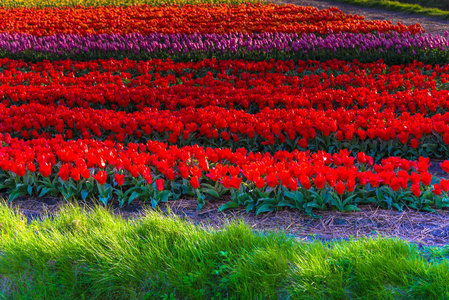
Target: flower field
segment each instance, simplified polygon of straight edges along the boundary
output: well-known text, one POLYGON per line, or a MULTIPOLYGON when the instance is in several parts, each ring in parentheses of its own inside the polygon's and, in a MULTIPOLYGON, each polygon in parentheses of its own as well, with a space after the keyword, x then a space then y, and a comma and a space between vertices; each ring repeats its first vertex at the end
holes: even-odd
MULTIPOLYGON (((52 2, 37 1, 34 7, 7 6, 0 9, 0 191, 5 192, 11 201, 23 195, 62 196, 66 199, 98 199, 105 205, 117 200, 121 206, 138 198, 153 205, 189 196, 197 198, 199 210, 207 201, 231 197, 220 209, 243 207, 258 214, 290 207, 315 217, 316 210, 335 209, 345 211, 358 210, 358 205, 372 203, 384 208, 431 210, 449 207, 449 181, 429 173, 430 158, 447 159, 449 155, 449 36, 427 35, 419 24, 406 26, 385 21, 367 21, 361 16, 347 15, 337 9, 319 10, 311 7, 252 3, 164 5, 143 2, 128 6, 90 6, 93 2, 76 2, 76 6, 51 7, 52 2)), ((441 163, 442 170, 449 172, 448 160, 441 163)))

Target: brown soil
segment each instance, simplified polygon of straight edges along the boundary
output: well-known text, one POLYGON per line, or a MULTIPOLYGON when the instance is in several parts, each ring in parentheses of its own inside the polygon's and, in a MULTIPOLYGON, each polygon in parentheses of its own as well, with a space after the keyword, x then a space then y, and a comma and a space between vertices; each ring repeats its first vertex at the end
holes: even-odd
POLYGON ((345 13, 363 16, 368 20, 391 20, 395 24, 399 22, 404 25, 409 25, 419 23, 424 28, 426 33, 439 34, 444 34, 444 32, 449 30, 449 20, 444 20, 440 18, 424 16, 425 15, 412 14, 401 12, 386 11, 379 8, 371 8, 352 5, 348 4, 329 1, 317 0, 271 0, 275 3, 286 3, 304 6, 313 6, 322 9, 326 9, 330 7, 336 7, 345 13))

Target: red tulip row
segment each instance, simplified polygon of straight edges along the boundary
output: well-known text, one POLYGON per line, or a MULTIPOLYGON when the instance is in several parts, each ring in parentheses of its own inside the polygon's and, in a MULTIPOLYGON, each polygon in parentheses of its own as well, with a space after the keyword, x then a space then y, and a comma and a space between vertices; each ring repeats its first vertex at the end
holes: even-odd
MULTIPOLYGON (((103 142, 89 139, 65 141, 61 137, 50 139, 37 139, 26 141, 10 138, 9 134, 0 135, 0 139, 3 143, 0 147, 0 170, 13 173, 22 178, 28 172, 37 173, 42 177, 57 176, 65 181, 70 180, 77 181, 94 177, 100 184, 111 183, 113 178, 118 185, 124 184, 124 178, 143 178, 150 184, 156 176, 169 181, 173 181, 181 178, 189 180, 193 188, 199 188, 199 181, 208 180, 219 182, 226 188, 239 189, 243 181, 258 188, 283 186, 293 190, 302 189, 322 189, 329 186, 341 194, 346 190, 350 192, 354 191, 356 185, 376 187, 386 185, 396 192, 399 188, 406 189, 415 186, 431 186, 431 175, 428 171, 429 159, 420 157, 418 161, 410 161, 396 157, 385 158, 379 165, 373 165, 373 159, 360 151, 354 158, 346 149, 332 155, 322 151, 315 153, 295 151, 291 152, 279 151, 273 155, 266 153, 249 153, 244 149, 238 149, 234 152, 229 149, 217 149, 189 146, 180 148, 155 141, 149 141, 145 144, 130 143, 127 148, 122 144, 109 141, 103 142)), ((448 181, 442 180, 440 185, 434 189, 437 194, 440 187, 445 192, 449 190, 448 181)), ((445 171, 449 171, 449 160, 441 164, 445 171)))
POLYGON ((313 139, 318 134, 325 136, 335 132, 338 140, 351 140, 355 137, 374 139, 379 138, 386 141, 396 139, 405 144, 410 142, 415 149, 423 135, 435 134, 447 144, 449 143, 449 113, 427 117, 418 113, 412 115, 405 113, 398 117, 391 111, 376 112, 374 108, 360 109, 339 109, 322 111, 311 109, 263 109, 260 113, 252 114, 243 111, 210 106, 196 109, 192 108, 171 111, 148 108, 133 113, 119 112, 104 109, 78 108, 69 109, 65 106, 47 106, 39 104, 28 104, 20 106, 6 107, 0 104, 0 132, 28 138, 36 138, 42 134, 47 137, 62 133, 68 138, 89 138, 93 135, 104 139, 108 137, 122 142, 127 135, 140 139, 157 139, 160 133, 169 133, 169 143, 176 143, 180 137, 187 140, 190 136, 229 140, 231 137, 236 142, 240 139, 262 138, 262 145, 274 145, 276 137, 283 144, 287 140, 294 141, 298 136, 303 138, 298 142, 301 147, 307 147, 307 139, 313 139))
MULTIPOLYGON (((371 63, 350 62, 338 60, 329 60, 324 62, 314 61, 284 61, 280 60, 258 61, 205 59, 197 62, 174 62, 169 59, 165 60, 156 59, 137 61, 127 59, 121 60, 95 60, 86 62, 67 60, 35 62, 35 63, 5 58, 0 60, 0 70, 6 71, 4 75, 17 77, 17 83, 21 83, 24 73, 41 73, 44 78, 57 78, 66 76, 69 84, 71 79, 82 76, 89 72, 109 73, 121 76, 125 79, 134 79, 141 75, 154 74, 152 80, 159 79, 167 74, 173 74, 177 77, 187 76, 202 77, 209 72, 214 75, 229 76, 233 75, 242 80, 247 80, 252 77, 245 73, 267 76, 266 73, 280 73, 287 76, 293 76, 308 72, 322 76, 331 74, 335 76, 345 74, 349 76, 344 80, 337 81, 333 84, 345 84, 350 83, 361 84, 357 78, 361 77, 369 79, 373 77, 383 79, 381 83, 389 82, 389 74, 396 74, 401 86, 407 79, 414 85, 419 86, 423 84, 414 77, 426 75, 424 79, 429 80, 446 75, 449 72, 449 65, 425 65, 420 61, 405 65, 388 66, 381 60, 371 63), (241 73, 250 76, 241 78, 241 73)), ((144 77, 144 82, 137 80, 132 84, 139 84, 146 83, 144 77)), ((374 88, 383 85, 369 82, 374 88)), ((449 80, 447 75, 444 80, 449 80)), ((278 80, 285 81, 282 77, 278 80)), ((22 80, 30 80, 26 78, 22 80)))
MULTIPOLYGON (((128 111, 145 107, 164 108, 174 110, 180 107, 195 107, 214 106, 248 108, 253 102, 261 109, 267 107, 332 109, 336 107, 351 108, 355 105, 361 108, 372 107, 377 110, 389 109, 415 113, 418 109, 422 112, 435 112, 438 108, 445 109, 449 108, 449 92, 442 88, 449 76, 449 66, 420 69, 417 64, 400 67, 387 67, 381 63, 366 64, 352 63, 341 66, 339 61, 331 68, 347 70, 342 74, 327 71, 328 66, 316 63, 320 68, 317 74, 305 75, 308 70, 318 71, 314 65, 296 69, 295 74, 288 75, 288 71, 250 73, 249 68, 233 69, 239 75, 228 75, 222 66, 220 72, 214 75, 206 68, 193 71, 184 68, 186 64, 172 65, 179 77, 172 74, 144 74, 142 64, 130 70, 131 61, 127 61, 128 66, 120 73, 98 70, 98 65, 81 66, 73 66, 73 62, 67 62, 76 72, 67 72, 68 66, 58 62, 33 64, 24 69, 14 62, 7 61, 5 65, 6 70, 0 76, 0 99, 6 106, 34 102, 44 104, 64 104, 70 107, 78 106, 82 107, 111 108, 123 107, 128 111), (132 77, 131 72, 140 74, 132 77), (198 71, 203 71, 203 75, 199 75, 198 71), (381 73, 384 69, 386 74, 381 73)), ((287 66, 280 63, 274 69, 287 66)), ((161 68, 159 61, 154 65, 161 68)))
MULTIPOLYGON (((288 109, 301 108, 331 109, 340 107, 351 108, 355 105, 361 108, 366 107, 373 107, 378 110, 385 109, 399 110, 405 112, 417 113, 418 109, 422 112, 434 112, 438 109, 449 109, 449 92, 445 90, 436 90, 433 79, 422 79, 426 87, 434 87, 430 90, 426 88, 416 88, 410 85, 403 91, 394 91, 397 83, 381 86, 377 89, 372 87, 354 87, 350 86, 346 89, 329 88, 330 82, 321 83, 319 76, 290 77, 284 82, 273 83, 273 77, 260 75, 257 79, 247 80, 242 80, 238 78, 214 79, 208 76, 198 79, 187 79, 181 84, 171 85, 167 82, 176 83, 175 78, 166 78, 149 81, 144 85, 127 87, 122 83, 122 79, 119 75, 101 76, 90 75, 96 80, 87 80, 83 78, 72 79, 69 85, 60 78, 41 78, 39 74, 35 74, 36 80, 32 79, 27 74, 27 79, 19 78, 30 85, 6 84, 0 85, 0 101, 7 106, 30 103, 51 104, 61 104, 71 107, 111 108, 115 110, 119 108, 131 111, 145 107, 175 110, 181 107, 194 107, 216 106, 247 109, 252 104, 256 104, 260 109, 267 108, 284 107, 288 109), (99 83, 102 77, 107 79, 107 83, 99 83)), ((7 82, 11 84, 12 80, 4 75, 0 82, 7 82)), ((374 81, 378 84, 382 81, 374 81)))
POLYGON ((314 32, 324 34, 331 32, 350 32, 359 33, 392 31, 416 33, 424 31, 419 24, 405 26, 401 24, 395 25, 386 21, 366 21, 363 16, 348 15, 335 8, 319 10, 313 7, 305 7, 293 5, 257 4, 228 5, 224 4, 217 5, 199 4, 201 5, 127 6, 129 7, 117 6, 87 7, 80 6, 56 8, 52 7, 44 8, 0 8, 0 32, 17 33, 25 33, 42 36, 64 33, 88 35, 105 33, 112 34, 119 34, 136 33, 147 34, 155 32, 168 34, 181 33, 219 33, 240 32, 244 33, 259 32, 276 32, 299 33, 314 32))

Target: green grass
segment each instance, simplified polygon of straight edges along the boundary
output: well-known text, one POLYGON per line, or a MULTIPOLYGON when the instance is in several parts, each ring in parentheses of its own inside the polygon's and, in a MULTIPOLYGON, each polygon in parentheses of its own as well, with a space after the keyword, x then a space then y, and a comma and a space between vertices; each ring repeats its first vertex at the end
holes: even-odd
POLYGON ((330 0, 336 2, 347 3, 360 6, 369 7, 376 7, 381 8, 392 11, 397 11, 409 13, 414 13, 419 14, 446 19, 449 19, 449 11, 437 8, 431 7, 424 7, 418 4, 408 3, 409 1, 372 0, 371 0, 330 0))
POLYGON ((402 3, 417 4, 427 8, 438 8, 442 10, 449 11, 449 0, 395 0, 402 3))
POLYGON ((0 299, 349 299, 432 299, 449 298, 449 264, 447 259, 449 248, 421 248, 397 239, 363 239, 332 243, 310 242, 298 242, 284 234, 260 234, 253 232, 249 226, 241 222, 230 223, 222 230, 203 229, 173 216, 165 216, 156 212, 149 212, 145 218, 128 222, 121 218, 113 216, 102 207, 86 210, 69 204, 54 219, 48 218, 28 223, 25 217, 10 209, 4 204, 0 204, 0 299))

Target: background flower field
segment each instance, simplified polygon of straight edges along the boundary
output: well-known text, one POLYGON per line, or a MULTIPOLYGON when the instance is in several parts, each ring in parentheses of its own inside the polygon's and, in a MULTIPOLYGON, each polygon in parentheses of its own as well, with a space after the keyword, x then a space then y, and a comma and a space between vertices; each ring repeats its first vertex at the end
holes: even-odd
MULTIPOLYGON (((219 4, 140 6, 89 6, 33 8, 3 8, 4 56, 19 56, 20 60, 2 59, 1 112, 1 189, 8 193, 10 201, 22 195, 62 195, 66 199, 95 197, 105 204, 114 199, 122 205, 139 199, 151 202, 152 206, 187 195, 197 197, 199 209, 208 201, 230 195, 232 200, 220 209, 243 206, 258 213, 291 207, 313 216, 316 209, 358 210, 357 204, 375 203, 383 207, 401 209, 405 206, 425 210, 440 209, 448 205, 448 184, 428 173, 429 157, 446 157, 448 153, 447 74, 448 66, 428 63, 445 62, 449 36, 425 36, 419 24, 407 26, 381 21, 367 21, 361 16, 345 14, 337 9, 319 10, 312 7, 246 3, 237 5, 219 4), (364 57, 362 62, 341 60, 349 55, 364 57), (113 59, 116 53, 122 55, 128 51, 135 58, 113 59), (244 60, 229 59, 234 55, 243 56, 244 60), (391 64, 395 57, 405 64, 391 64), (157 59, 161 54, 171 56, 165 60, 157 59), (415 60, 421 56, 428 57, 426 62, 415 60), (141 56, 154 59, 135 60, 141 56)), ((441 165, 447 171, 448 161, 441 165)))

